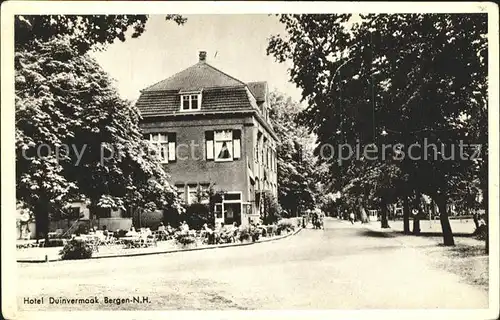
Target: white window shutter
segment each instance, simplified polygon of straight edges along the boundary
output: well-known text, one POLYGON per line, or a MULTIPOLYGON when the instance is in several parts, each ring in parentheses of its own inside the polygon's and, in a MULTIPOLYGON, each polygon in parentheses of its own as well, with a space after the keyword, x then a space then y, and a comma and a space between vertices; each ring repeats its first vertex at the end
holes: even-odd
POLYGON ((161 162, 163 162, 162 153, 162 145, 158 143, 156 143, 154 144, 156 151, 155 149, 156 155, 160 161, 161 162))
POLYGON ((201 104, 202 94, 198 94, 198 101, 197 99, 198 107, 197 105, 198 109, 201 109, 201 104))
POLYGON ((235 139, 233 140, 234 142, 233 146, 234 150, 234 154, 233 155, 234 159, 239 159, 241 156, 241 140, 239 139, 235 139))
POLYGON ((161 144, 162 152, 162 162, 167 163, 168 163, 168 143, 163 143, 161 144))
POLYGON ((214 158, 214 141, 212 140, 207 140, 206 143, 206 152, 207 160, 213 160, 214 158))
POLYGON ((169 142, 168 145, 168 161, 175 161, 176 159, 176 143, 174 142, 169 142))

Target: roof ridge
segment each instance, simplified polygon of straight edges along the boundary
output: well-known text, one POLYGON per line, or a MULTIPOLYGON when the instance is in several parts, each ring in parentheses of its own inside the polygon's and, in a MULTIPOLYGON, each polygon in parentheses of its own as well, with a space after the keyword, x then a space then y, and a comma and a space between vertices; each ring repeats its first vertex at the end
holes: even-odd
MULTIPOLYGON (((148 91, 153 87, 163 82, 166 82, 177 76, 182 73, 194 67, 204 65, 212 69, 217 72, 218 72, 232 80, 237 82, 241 84, 243 86, 247 86, 247 83, 244 82, 234 77, 204 61, 200 61, 184 69, 179 71, 172 75, 167 78, 160 80, 153 84, 139 91, 142 92, 140 93, 148 91)), ((213 87, 211 88, 217 88, 217 86, 213 87)), ((219 88, 223 88, 225 87, 221 87, 219 88)))
MULTIPOLYGON (((222 86, 204 87, 203 89, 204 91, 219 90, 226 90, 243 89, 248 87, 244 84, 236 86, 222 86)), ((176 89, 161 89, 163 90, 145 91, 140 93, 143 94, 157 94, 169 92, 177 92, 180 90, 176 89)))
POLYGON ((201 63, 202 62, 198 62, 198 63, 192 65, 186 68, 181 70, 170 76, 155 83, 139 91, 142 93, 142 92, 147 90, 152 87, 153 87, 158 84, 162 82, 167 81, 172 78, 185 71, 201 63))

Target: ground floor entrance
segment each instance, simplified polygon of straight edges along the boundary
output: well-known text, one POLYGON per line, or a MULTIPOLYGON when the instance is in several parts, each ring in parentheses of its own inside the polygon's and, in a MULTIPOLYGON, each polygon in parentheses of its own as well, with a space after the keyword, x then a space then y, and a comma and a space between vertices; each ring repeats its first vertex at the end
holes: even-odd
POLYGON ((230 192, 227 192, 222 195, 222 198, 220 203, 215 204, 215 224, 224 223, 224 225, 233 224, 235 221, 237 225, 243 224, 242 217, 243 209, 244 205, 242 201, 242 192, 238 191, 234 191, 230 192))

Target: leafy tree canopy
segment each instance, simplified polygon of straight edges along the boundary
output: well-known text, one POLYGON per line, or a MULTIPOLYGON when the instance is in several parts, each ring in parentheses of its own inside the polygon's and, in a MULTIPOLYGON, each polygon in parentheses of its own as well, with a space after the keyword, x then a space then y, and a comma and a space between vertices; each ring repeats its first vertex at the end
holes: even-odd
MULTIPOLYGON (((93 49, 100 50, 118 38, 123 42, 130 32, 132 37, 139 37, 144 31, 148 16, 140 15, 17 15, 15 19, 15 52, 16 188, 18 201, 36 213, 37 230, 47 234, 49 212, 58 214, 66 202, 84 197, 90 200, 92 206, 122 208, 133 205, 149 209, 162 208, 177 210, 179 206, 174 193, 168 182, 166 173, 149 151, 148 146, 142 139, 138 125, 140 117, 137 109, 128 102, 120 98, 107 74, 86 53, 93 49)), ((165 18, 180 24, 186 22, 182 16, 169 15, 165 18)))
MULTIPOLYGON (((300 121, 318 136, 319 147, 325 144, 336 146, 344 144, 363 147, 373 144, 380 146, 401 144, 406 157, 395 160, 397 151, 378 151, 378 158, 374 161, 356 157, 340 162, 335 157, 326 160, 332 179, 337 178, 339 188, 344 188, 355 178, 373 187, 370 172, 378 171, 384 174, 383 166, 395 166, 409 194, 412 189, 430 195, 440 203, 440 211, 444 210, 447 201, 458 188, 466 188, 478 176, 484 188, 487 164, 485 160, 462 159, 458 153, 458 143, 482 145, 483 155, 487 154, 487 102, 487 20, 485 14, 373 14, 357 16, 355 20, 351 14, 333 15, 282 15, 278 18, 285 25, 286 34, 272 37, 267 51, 279 61, 291 60, 290 78, 302 91, 302 98, 309 105, 300 115, 300 121), (429 150, 413 148, 413 160, 408 157, 408 146, 425 141, 437 147, 431 157, 423 158, 429 150), (382 165, 379 157, 384 153, 391 158, 382 165), (453 147, 457 149, 454 158, 444 160, 443 155, 449 157, 453 147)), ((385 191, 395 179, 381 178, 385 191)), ((473 153, 470 149, 465 151, 465 156, 473 153)), ((402 184, 394 184, 391 188, 399 188, 402 184)))
POLYGON ((278 135, 277 156, 278 178, 278 196, 281 206, 291 215, 296 214, 297 210, 304 210, 308 208, 313 208, 315 201, 317 189, 316 183, 320 175, 316 166, 317 160, 313 153, 315 142, 315 137, 309 133, 306 127, 299 125, 296 121, 301 109, 300 105, 292 101, 290 97, 286 97, 282 94, 278 92, 271 92, 270 99, 270 105, 271 107, 270 116, 274 129, 278 135))
POLYGON ((67 201, 85 198, 90 200, 92 206, 117 208, 140 206, 150 209, 179 209, 179 205, 174 191, 168 181, 168 176, 143 139, 139 127, 140 116, 137 109, 129 102, 121 99, 108 76, 93 59, 86 54, 82 55, 71 46, 67 38, 59 37, 44 43, 36 42, 32 49, 15 52, 15 61, 16 181, 17 199, 34 212, 37 223, 46 225, 37 227, 38 231, 46 232, 50 213, 59 212, 67 201))
MULTIPOLYGON (((117 39, 124 42, 128 32, 133 39, 139 37, 145 30, 146 23, 148 19, 148 15, 19 15, 15 17, 15 41, 16 51, 30 46, 36 41, 45 42, 57 36, 68 36, 69 42, 78 52, 82 53, 86 52, 92 48, 102 49, 107 44, 111 44, 117 39)), ((164 19, 173 21, 178 24, 182 24, 187 20, 179 15, 167 15, 164 19)))

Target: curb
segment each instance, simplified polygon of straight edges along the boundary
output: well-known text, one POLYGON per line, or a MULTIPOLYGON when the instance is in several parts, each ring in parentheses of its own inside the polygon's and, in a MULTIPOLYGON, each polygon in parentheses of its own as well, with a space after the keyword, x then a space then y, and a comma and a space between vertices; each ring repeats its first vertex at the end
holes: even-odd
MULTIPOLYGON (((195 251, 215 249, 232 247, 245 246, 268 242, 279 240, 295 235, 303 229, 301 228, 285 235, 274 237, 275 238, 262 239, 255 242, 233 243, 217 245, 202 247, 197 247, 185 249, 178 249, 168 250, 153 252, 148 252, 134 253, 113 255, 95 256, 83 260, 101 259, 112 258, 129 257, 150 255, 165 254, 183 252, 195 251)), ((54 259, 42 260, 17 260, 17 263, 39 263, 56 262, 65 261, 60 259, 54 259)))

